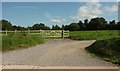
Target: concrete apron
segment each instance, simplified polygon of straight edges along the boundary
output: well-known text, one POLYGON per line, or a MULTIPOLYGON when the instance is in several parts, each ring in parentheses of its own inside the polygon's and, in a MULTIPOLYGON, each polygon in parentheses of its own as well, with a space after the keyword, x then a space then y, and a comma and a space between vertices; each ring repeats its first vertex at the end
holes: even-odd
POLYGON ((84 67, 70 66, 40 66, 26 65, 2 65, 2 71, 9 71, 18 70, 19 71, 20 70, 25 71, 23 70, 27 71, 25 70, 31 70, 32 68, 32 71, 36 70, 43 71, 120 71, 120 67, 84 67))

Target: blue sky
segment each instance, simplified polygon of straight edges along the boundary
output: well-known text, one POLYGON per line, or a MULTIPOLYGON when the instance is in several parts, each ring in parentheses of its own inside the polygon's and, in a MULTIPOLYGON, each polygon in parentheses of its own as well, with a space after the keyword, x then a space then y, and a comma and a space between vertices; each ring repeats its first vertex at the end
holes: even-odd
POLYGON ((0 0, 3 2, 99 2, 97 1, 102 2, 116 2, 120 1, 120 0, 0 0))
POLYGON ((85 19, 89 19, 95 17, 103 17, 110 21, 114 19, 117 20, 118 20, 117 13, 118 13, 117 10, 117 3, 115 2, 3 2, 2 5, 2 18, 8 20, 14 24, 14 25, 27 26, 31 26, 36 23, 43 23, 49 26, 56 25, 57 23, 60 27, 63 24, 70 24, 72 22, 78 22, 78 20, 82 20, 83 21, 85 19))

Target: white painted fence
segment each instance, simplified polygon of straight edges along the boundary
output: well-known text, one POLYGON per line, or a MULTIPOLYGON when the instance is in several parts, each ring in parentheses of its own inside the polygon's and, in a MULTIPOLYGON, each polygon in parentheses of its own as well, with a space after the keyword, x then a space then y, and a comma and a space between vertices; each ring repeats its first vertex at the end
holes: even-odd
POLYGON ((32 30, 20 31, 14 30, 16 31, 9 31, 5 30, 7 31, 0 31, 0 33, 7 35, 10 33, 15 33, 13 34, 21 33, 34 34, 38 34, 43 36, 44 37, 64 37, 62 38, 66 37, 69 37, 69 31, 67 30, 68 31, 62 30, 32 30))

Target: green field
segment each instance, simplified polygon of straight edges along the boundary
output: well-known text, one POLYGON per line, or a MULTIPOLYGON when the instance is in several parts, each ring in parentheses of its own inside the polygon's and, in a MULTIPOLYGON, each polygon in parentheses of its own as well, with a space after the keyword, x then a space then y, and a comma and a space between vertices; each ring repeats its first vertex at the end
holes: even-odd
POLYGON ((41 36, 37 35, 30 35, 23 33, 19 33, 21 34, 13 34, 3 35, 2 38, 2 49, 3 53, 5 51, 15 50, 16 49, 27 48, 31 46, 33 46, 39 44, 44 43, 44 40, 41 36))
POLYGON ((96 40, 96 42, 90 46, 86 48, 87 51, 94 55, 95 55, 100 58, 104 60, 106 60, 112 62, 116 64, 119 64, 120 66, 120 31, 114 30, 105 30, 103 31, 76 31, 70 32, 70 37, 69 37, 70 39, 79 40, 96 40))
POLYGON ((102 30, 100 31, 76 31, 70 32, 70 38, 69 36, 70 39, 79 40, 101 40, 113 38, 118 38, 120 33, 119 31, 115 30, 102 30))

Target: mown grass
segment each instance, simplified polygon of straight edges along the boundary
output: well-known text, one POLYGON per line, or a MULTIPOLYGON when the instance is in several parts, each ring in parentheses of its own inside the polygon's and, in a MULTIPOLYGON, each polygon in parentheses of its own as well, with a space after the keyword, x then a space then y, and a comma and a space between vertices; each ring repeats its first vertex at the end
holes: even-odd
POLYGON ((120 65, 120 31, 114 30, 102 30, 100 31, 76 31, 70 32, 70 37, 69 37, 70 39, 79 40, 96 40, 96 42, 90 46, 86 48, 87 51, 105 60, 115 63, 120 65))
POLYGON ((111 39, 101 40, 97 40, 95 43, 90 46, 86 48, 86 50, 99 57, 105 60, 110 61, 112 62, 120 65, 120 38, 113 38, 111 39))
POLYGON ((13 34, 3 35, 2 38, 2 50, 3 52, 12 50, 24 48, 28 48, 28 47, 43 43, 44 43, 44 38, 40 37, 42 36, 34 35, 29 35, 25 33, 22 33, 18 34, 13 34))
POLYGON ((120 32, 116 30, 98 30, 100 31, 96 30, 98 31, 76 31, 70 32, 70 38, 69 36, 70 39, 79 40, 102 40, 106 39, 115 38, 119 37, 120 32))

